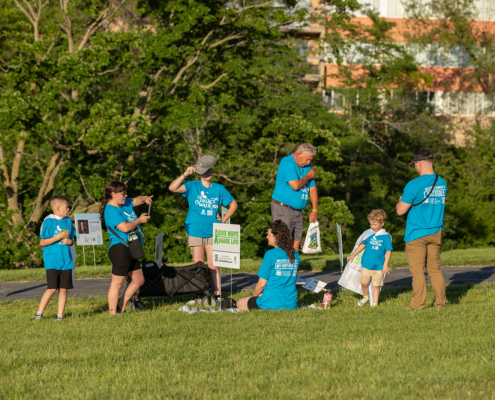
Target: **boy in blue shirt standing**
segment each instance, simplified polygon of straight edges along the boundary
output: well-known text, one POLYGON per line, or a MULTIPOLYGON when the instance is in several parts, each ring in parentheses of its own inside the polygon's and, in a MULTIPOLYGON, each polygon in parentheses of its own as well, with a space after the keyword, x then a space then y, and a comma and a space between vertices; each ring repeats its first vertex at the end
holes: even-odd
POLYGON ((75 232, 72 222, 67 216, 69 212, 69 200, 66 196, 57 195, 52 198, 50 204, 54 213, 46 217, 42 225, 40 239, 40 244, 43 248, 43 258, 45 266, 47 279, 47 289, 42 297, 38 312, 34 315, 33 319, 38 320, 42 319, 44 311, 53 295, 59 290, 58 310, 56 320, 61 322, 66 303, 68 289, 73 289, 73 285, 75 262, 75 251, 73 246, 74 242, 75 232))
POLYGON ((382 209, 374 210, 368 215, 371 230, 375 233, 364 239, 354 252, 346 259, 351 262, 357 254, 364 250, 361 262, 361 280, 363 295, 363 299, 358 302, 358 306, 363 306, 368 300, 368 288, 370 279, 372 280, 373 290, 373 298, 375 302, 371 307, 378 305, 380 289, 383 285, 384 274, 390 274, 389 264, 392 250, 391 235, 383 229, 386 219, 386 213, 382 209))

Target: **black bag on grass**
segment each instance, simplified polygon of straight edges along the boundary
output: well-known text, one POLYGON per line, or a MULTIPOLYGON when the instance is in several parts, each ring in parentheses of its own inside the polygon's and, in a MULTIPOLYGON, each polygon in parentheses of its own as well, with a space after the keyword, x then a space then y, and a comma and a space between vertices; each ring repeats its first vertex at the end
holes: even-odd
POLYGON ((145 281, 138 291, 138 297, 172 296, 190 294, 202 294, 207 295, 211 286, 208 266, 201 262, 191 265, 183 267, 169 267, 164 264, 160 268, 153 262, 145 262, 143 266, 143 273, 145 281))
POLYGON ((221 300, 221 308, 222 310, 232 308, 237 308, 237 305, 235 300, 231 298, 225 298, 221 300))

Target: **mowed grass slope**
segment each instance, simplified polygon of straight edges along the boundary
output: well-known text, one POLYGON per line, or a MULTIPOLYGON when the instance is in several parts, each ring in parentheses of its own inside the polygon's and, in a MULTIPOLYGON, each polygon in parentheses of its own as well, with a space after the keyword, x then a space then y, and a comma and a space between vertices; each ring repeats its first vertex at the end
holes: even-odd
MULTIPOLYGON (((105 297, 68 300, 66 320, 55 322, 56 302, 50 304, 44 321, 30 321, 38 305, 38 300, 0 302, 0 398, 38 399, 51 398, 91 399, 110 398, 141 399, 175 399, 342 398, 401 399, 406 398, 491 399, 495 392, 495 336, 494 332, 495 284, 481 284, 473 286, 448 286, 449 307, 439 310, 431 307, 418 311, 409 309, 411 288, 385 288, 378 308, 356 307, 358 297, 349 292, 336 293, 330 310, 301 309, 296 311, 202 314, 189 315, 176 310, 184 301, 154 301, 147 310, 114 317, 108 317, 105 297)), ((300 294, 299 303, 321 303, 322 295, 300 294)), ((429 289, 428 305, 432 304, 433 298, 429 289)))
MULTIPOLYGON (((486 266, 495 264, 495 247, 487 247, 485 248, 454 250, 446 251, 441 253, 442 266, 486 266)), ((339 255, 307 255, 301 254, 301 260, 300 271, 320 271, 339 270, 340 266, 339 255)), ((14 270, 0 270, 0 282, 39 281, 47 280, 44 268, 38 268, 36 269, 14 270)), ((77 265, 76 270, 75 279, 111 278, 111 265, 97 265, 96 269, 92 264, 85 267, 77 265)), ((238 272, 247 273, 257 273, 263 259, 251 260, 253 259, 241 259, 241 270, 232 270, 234 274, 238 272)), ((408 267, 406 252, 393 252, 390 264, 390 268, 403 268, 408 267)), ((230 269, 221 269, 222 273, 230 273, 230 269)), ((168 264, 171 266, 183 266, 189 264, 168 264)), ((346 262, 345 258, 348 254, 344 255, 344 266, 346 262)))

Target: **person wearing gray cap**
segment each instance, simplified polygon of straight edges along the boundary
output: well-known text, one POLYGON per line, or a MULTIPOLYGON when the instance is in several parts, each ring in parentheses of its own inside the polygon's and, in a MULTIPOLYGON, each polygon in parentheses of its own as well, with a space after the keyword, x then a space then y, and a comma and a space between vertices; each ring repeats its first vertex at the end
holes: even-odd
POLYGON ((218 299, 221 295, 221 285, 219 268, 213 265, 213 223, 218 221, 223 223, 229 219, 237 209, 237 204, 233 197, 223 185, 211 182, 213 174, 212 168, 217 164, 217 158, 211 155, 203 155, 195 166, 189 166, 184 173, 170 184, 169 190, 175 193, 179 193, 188 200, 189 208, 185 224, 185 228, 194 263, 204 261, 205 251, 215 294, 218 299), (227 214, 222 219, 218 214, 218 210, 221 205, 229 207, 227 214), (193 173, 197 173, 201 180, 183 182, 185 178, 193 173))
POLYGON ((412 163, 420 176, 410 182, 405 186, 403 194, 396 206, 397 215, 407 214, 406 232, 404 238, 409 267, 412 278, 413 294, 410 306, 414 309, 423 309, 426 304, 426 284, 424 272, 425 264, 427 269, 435 296, 435 307, 440 308, 446 306, 446 290, 445 281, 441 270, 440 247, 442 240, 443 222, 447 189, 447 183, 433 171, 433 154, 427 150, 419 150, 414 154, 412 163))
POLYGON ((309 223, 317 222, 318 212, 318 196, 315 182, 316 172, 312 169, 311 162, 316 153, 315 147, 309 143, 304 143, 298 147, 294 153, 282 159, 279 164, 274 191, 272 195, 271 210, 273 221, 280 219, 288 226, 294 240, 294 247, 298 252, 303 233, 303 218, 302 211, 307 205, 308 198, 310 198, 312 203, 312 210, 309 217, 309 223))

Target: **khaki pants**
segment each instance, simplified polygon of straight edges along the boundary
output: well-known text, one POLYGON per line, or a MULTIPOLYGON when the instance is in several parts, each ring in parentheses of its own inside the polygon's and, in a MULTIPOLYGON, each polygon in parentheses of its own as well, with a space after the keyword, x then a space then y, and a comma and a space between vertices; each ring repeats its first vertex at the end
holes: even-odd
POLYGON ((425 307, 426 303, 426 282, 424 272, 425 263, 431 282, 433 291, 435 295, 435 307, 440 307, 446 305, 446 287, 444 278, 440 267, 441 263, 440 256, 440 246, 442 239, 442 230, 435 234, 429 235, 406 243, 406 252, 410 271, 412 278, 413 294, 410 306, 414 309, 421 309, 425 307))

